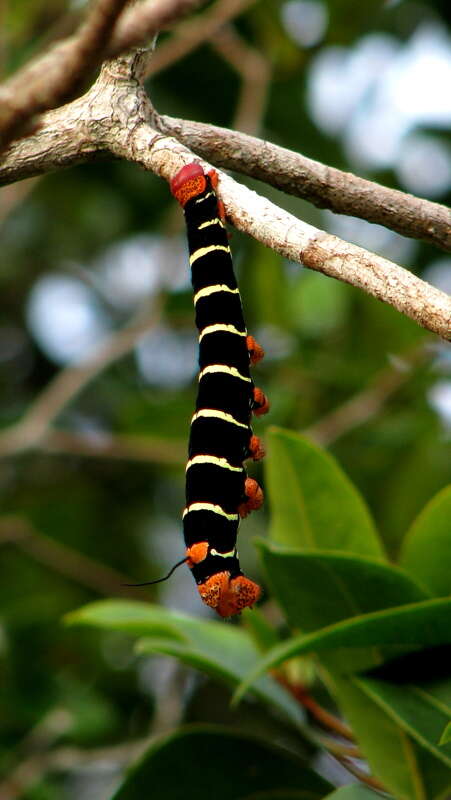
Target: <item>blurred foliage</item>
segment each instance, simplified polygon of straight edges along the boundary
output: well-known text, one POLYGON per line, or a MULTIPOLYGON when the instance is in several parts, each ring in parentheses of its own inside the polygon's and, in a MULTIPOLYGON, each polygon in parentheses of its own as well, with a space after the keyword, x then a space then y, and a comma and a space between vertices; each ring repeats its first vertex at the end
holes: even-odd
MULTIPOLYGON (((220 666, 221 639, 242 642, 226 686, 237 685, 258 661, 258 649, 277 648, 280 636, 318 630, 343 620, 343 630, 351 632, 341 663, 374 665, 359 638, 362 631, 387 630, 375 617, 395 605, 418 606, 449 594, 449 428, 431 400, 438 386, 449 380, 449 353, 436 339, 390 308, 352 288, 290 264, 236 232, 231 241, 249 329, 264 344, 267 356, 255 374, 273 404, 270 416, 254 427, 281 452, 254 472, 269 488, 270 505, 242 526, 240 552, 246 572, 264 583, 265 596, 258 622, 243 614, 244 627, 208 622, 189 575, 180 574, 145 595, 162 606, 134 604, 147 619, 144 631, 121 625, 120 608, 111 604, 111 620, 95 629, 61 625, 62 616, 108 595, 124 596, 123 579, 148 580, 164 574, 183 552, 180 518, 184 471, 182 458, 107 458, 100 445, 101 437, 127 436, 142 444, 158 439, 166 449, 185 446, 195 393, 195 367, 176 383, 152 380, 134 350, 95 376, 56 418, 56 428, 93 441, 89 458, 69 448, 50 453, 43 447, 2 458, 0 465, 2 512, 0 519, 0 774, 12 776, 21 765, 31 764, 31 777, 16 796, 24 800, 110 796, 119 783, 130 745, 183 723, 218 723, 217 746, 228 754, 227 771, 241 750, 237 729, 255 738, 255 759, 279 759, 287 783, 271 785, 264 797, 302 797, 292 783, 293 770, 304 771, 310 797, 325 797, 342 778, 326 759, 325 778, 313 775, 311 756, 319 742, 270 677, 258 703, 248 700, 230 712, 219 673, 202 661, 206 654, 220 666), (264 432, 268 423, 294 431, 319 429, 333 411, 361 397, 362 416, 329 430, 327 447, 340 466, 306 437, 264 432), (353 613, 329 593, 324 574, 336 575, 360 603, 353 613), (297 516, 304 504, 318 537, 309 553, 297 516), (263 567, 257 562, 252 536, 265 537, 268 527, 277 545, 259 544, 263 567), (281 468, 293 458, 296 464, 289 498, 281 468), (309 600, 317 609, 308 622, 293 617, 309 600), (378 386, 383 400, 373 409, 364 392, 378 386), (114 570, 107 585, 91 577, 106 567, 114 570), (291 751, 260 756, 275 742, 291 751), (137 633, 140 637, 140 658, 133 657, 131 644, 137 633), (401 376, 395 391, 388 390, 387 375, 401 376), (112 754, 107 766, 99 767, 104 747, 112 754), (193 613, 193 618, 166 610, 165 605, 193 613), (58 754, 68 747, 73 756, 58 762, 58 754), (388 562, 397 557, 406 574, 388 562), (214 630, 216 646, 215 653, 207 634, 214 630), (347 624, 357 616, 361 628, 347 624), (307 583, 297 589, 301 572, 307 583), (209 676, 201 679, 193 664, 209 676), (87 557, 77 568, 77 554, 87 557), (273 607, 277 598, 284 616, 273 607)), ((0 217, 2 247, 0 337, 0 425, 5 428, 18 420, 61 369, 30 323, 30 299, 43 276, 69 276, 88 289, 109 331, 120 328, 140 309, 144 291, 127 305, 99 265, 106 248, 144 234, 161 243, 160 259, 153 262, 158 286, 166 290, 161 322, 178 337, 193 336, 192 304, 188 278, 171 281, 178 264, 167 243, 184 242, 181 216, 164 182, 126 163, 100 162, 41 177, 21 193, 22 185, 8 187, 10 212, 0 217)), ((254 3, 235 24, 239 33, 268 59, 273 73, 259 135, 331 165, 353 171, 357 170, 340 138, 317 128, 307 106, 307 81, 315 58, 328 46, 352 47, 372 32, 384 32, 404 43, 424 20, 450 26, 448 2, 328 2, 329 22, 324 38, 310 49, 298 46, 281 23, 282 0, 254 3)), ((443 679, 407 698, 377 675, 342 675, 330 655, 324 658, 328 687, 354 728, 373 769, 397 797, 417 798, 402 754, 407 750, 430 788, 429 798, 441 796, 448 767, 437 747, 447 723, 436 709, 445 705, 443 679)), ((149 81, 148 89, 159 112, 232 126, 241 78, 206 44, 149 81)), ((2 68, 7 75, 49 42, 70 32, 79 17, 81 4, 35 0, 7 4, 2 68)), ((169 766, 181 749, 188 765, 195 758, 204 727, 192 734, 190 728, 151 747, 146 768, 152 776, 157 751, 169 766)), ((305 202, 250 181, 246 182, 312 224, 327 229, 329 217, 305 202)), ((407 263, 419 275, 441 255, 428 245, 416 242, 407 263)), ((371 790, 348 787, 329 796, 363 800, 371 790)), ((391 170, 366 175, 402 190, 391 170)), ((393 642, 373 641, 383 663, 393 642)), ((41 325, 49 327, 56 311, 48 302, 41 325)), ((334 708, 321 683, 314 683, 317 696, 334 708)), ((440 631, 424 647, 446 646, 440 631)), ((60 308, 62 328, 73 312, 60 308)), ((127 597, 143 598, 142 590, 128 590, 127 597)), ((136 794, 119 790, 118 799, 136 794)), ((130 781, 139 781, 139 766, 130 781)))

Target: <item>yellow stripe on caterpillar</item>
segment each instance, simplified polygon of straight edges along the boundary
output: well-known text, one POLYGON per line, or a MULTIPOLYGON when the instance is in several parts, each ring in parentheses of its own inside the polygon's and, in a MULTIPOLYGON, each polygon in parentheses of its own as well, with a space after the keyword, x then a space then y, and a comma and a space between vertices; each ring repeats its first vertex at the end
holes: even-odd
POLYGON ((219 292, 226 292, 234 294, 239 294, 239 289, 237 288, 233 289, 224 284, 218 284, 216 285, 208 286, 200 290, 195 294, 193 300, 195 306, 197 301, 202 298, 207 297, 214 293, 219 292))
POLYGON ((244 468, 231 465, 226 459, 222 457, 218 457, 211 455, 197 455, 188 461, 186 468, 186 472, 192 465, 206 464, 210 464, 236 472, 244 472, 244 468))
POLYGON ((195 261, 204 256, 212 252, 218 251, 224 251, 230 255, 230 248, 226 245, 211 245, 206 247, 200 248, 195 251, 190 255, 189 262, 191 266, 195 261))
POLYGON ((193 415, 191 420, 191 424, 196 420, 201 417, 206 418, 216 418, 243 428, 249 429, 249 425, 242 423, 235 419, 232 415, 217 409, 201 409, 193 415))
POLYGON ((212 503, 204 502, 195 502, 186 507, 183 512, 182 519, 184 519, 187 514, 191 512, 200 511, 210 511, 214 513, 224 517, 230 521, 235 521, 239 520, 239 514, 229 514, 222 509, 221 506, 212 503))
POLYGON ((212 548, 210 551, 210 555, 223 557, 221 558, 237 557, 237 550, 235 549, 225 553, 222 553, 212 548))
POLYGON ((200 203, 212 196, 214 195, 214 192, 210 191, 205 195, 202 197, 201 197, 195 201, 196 204, 200 203))
POLYGON ((198 230, 201 230, 207 227, 218 224, 222 227, 224 227, 222 220, 217 217, 212 219, 205 222, 198 226, 198 230))
POLYGON ((191 421, 191 424, 196 420, 201 417, 208 418, 216 418, 243 428, 249 429, 249 425, 242 423, 237 420, 231 415, 225 412, 219 410, 213 409, 201 409, 194 414, 191 421))
POLYGON ((234 367, 230 367, 226 365, 220 364, 214 364, 206 367, 199 373, 198 380, 200 381, 206 374, 221 373, 227 374, 233 377, 238 378, 246 382, 250 383, 252 382, 251 378, 243 375, 234 367))
POLYGON ((206 327, 202 330, 199 336, 199 343, 204 336, 212 333, 219 332, 225 332, 234 334, 243 337, 247 337, 247 331, 239 331, 235 326, 221 323, 217 323, 206 327))

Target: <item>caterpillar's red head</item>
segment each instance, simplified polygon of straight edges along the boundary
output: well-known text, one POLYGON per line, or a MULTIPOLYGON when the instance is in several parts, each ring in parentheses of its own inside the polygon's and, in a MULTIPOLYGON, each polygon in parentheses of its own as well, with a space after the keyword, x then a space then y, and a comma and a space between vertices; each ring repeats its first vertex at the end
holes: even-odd
POLYGON ((202 193, 207 188, 207 180, 203 169, 200 164, 193 162, 182 167, 171 181, 170 184, 171 191, 183 208, 188 200, 202 193))
POLYGON ((259 586, 248 578, 243 575, 230 579, 230 572, 224 571, 211 576, 205 583, 199 585, 198 589, 203 602, 215 609, 221 617, 229 617, 241 612, 246 607, 251 607, 256 603, 260 596, 261 591, 259 586))

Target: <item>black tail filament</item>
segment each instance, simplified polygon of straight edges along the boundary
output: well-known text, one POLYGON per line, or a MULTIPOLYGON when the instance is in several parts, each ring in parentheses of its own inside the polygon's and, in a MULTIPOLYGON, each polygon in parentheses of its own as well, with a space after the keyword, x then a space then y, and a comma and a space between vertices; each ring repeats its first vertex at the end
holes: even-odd
POLYGON ((157 584, 165 581, 169 579, 172 575, 176 569, 187 562, 187 558, 185 557, 173 566, 165 577, 151 581, 141 583, 137 583, 131 584, 127 583, 121 584, 122 586, 133 587, 142 587, 157 584))

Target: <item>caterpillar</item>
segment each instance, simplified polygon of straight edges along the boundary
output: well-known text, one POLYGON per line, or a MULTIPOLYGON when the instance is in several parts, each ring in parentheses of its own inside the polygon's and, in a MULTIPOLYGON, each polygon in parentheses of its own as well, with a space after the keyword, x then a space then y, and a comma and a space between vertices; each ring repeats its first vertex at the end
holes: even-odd
POLYGON ((202 600, 222 617, 229 617, 254 604, 260 596, 260 587, 241 572, 236 543, 240 519, 263 504, 263 492, 255 480, 247 477, 243 462, 250 457, 257 461, 265 455, 259 438, 253 435, 250 423, 252 413, 259 415, 267 412, 269 405, 264 393, 254 385, 250 372, 250 363, 255 364, 264 356, 263 350, 246 330, 239 291, 234 273, 228 238, 224 223, 224 208, 216 193, 217 174, 213 169, 206 174, 200 164, 194 162, 183 167, 171 181, 171 191, 183 208, 187 230, 196 325, 199 332, 199 380, 195 413, 191 420, 188 461, 186 467, 186 506, 183 512, 183 524, 187 563, 191 570, 202 600))

